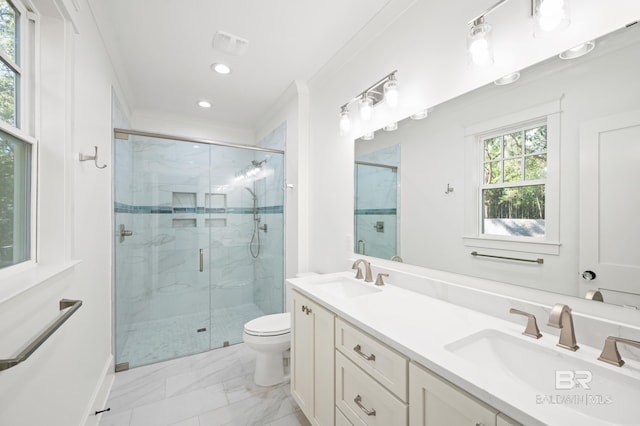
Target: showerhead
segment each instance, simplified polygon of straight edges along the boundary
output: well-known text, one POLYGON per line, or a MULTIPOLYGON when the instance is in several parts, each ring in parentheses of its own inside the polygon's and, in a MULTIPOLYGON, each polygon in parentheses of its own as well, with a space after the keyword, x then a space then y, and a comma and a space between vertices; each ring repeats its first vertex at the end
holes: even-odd
POLYGON ((266 161, 266 159, 261 161, 252 160, 251 162, 254 167, 258 168, 262 168, 262 167, 266 161))
POLYGON ((257 200, 257 197, 253 190, 249 189, 251 188, 246 187, 245 188, 252 196, 254 201, 257 200))

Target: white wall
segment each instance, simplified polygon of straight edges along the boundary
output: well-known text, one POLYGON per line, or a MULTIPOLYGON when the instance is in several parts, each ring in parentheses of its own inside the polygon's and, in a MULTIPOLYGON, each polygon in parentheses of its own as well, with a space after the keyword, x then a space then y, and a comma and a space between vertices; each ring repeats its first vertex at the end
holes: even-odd
MULTIPOLYGON (((476 1, 464 0, 448 7, 442 2, 418 1, 392 24, 358 48, 350 48, 351 56, 339 64, 331 64, 310 83, 310 172, 309 241, 310 269, 322 272, 341 270, 348 266, 347 260, 352 254, 353 214, 353 139, 367 130, 379 128, 387 122, 403 118, 425 107, 431 107, 491 81, 514 70, 521 69, 575 45, 621 27, 640 16, 640 3, 632 1, 598 2, 592 0, 572 3, 573 22, 568 31, 553 39, 533 39, 532 22, 528 15, 529 2, 509 2, 487 18, 494 25, 495 65, 488 70, 474 71, 467 67, 465 39, 468 21, 493 2, 478 5, 476 1), (340 106, 374 82, 396 68, 400 86, 400 106, 392 111, 380 106, 371 124, 361 127, 356 121, 351 134, 340 137, 337 118, 340 106)), ((445 218, 448 227, 454 230, 446 236, 460 239, 463 221, 461 204, 451 207, 454 214, 445 218)), ((462 155, 462 144, 448 147, 442 145, 430 154, 448 164, 450 155, 462 155)), ((450 174, 452 184, 464 181, 462 168, 455 166, 450 174)), ((575 272, 576 265, 574 260, 558 266, 566 276, 575 272)), ((495 271, 503 282, 515 279, 514 271, 505 273, 495 271)), ((574 244, 577 237, 572 230, 568 235, 562 235, 574 244)), ((458 240, 447 244, 459 245, 458 240)))
MULTIPOLYGON (((108 383, 107 373, 113 370, 111 354, 111 155, 111 86, 119 86, 87 4, 83 1, 77 2, 79 8, 60 9, 70 2, 37 0, 35 4, 44 15, 41 22, 41 71, 39 179, 39 267, 3 280, 3 284, 9 282, 39 284, 0 304, 0 335, 2 339, 2 357, 11 357, 58 314, 58 301, 63 298, 82 299, 83 306, 25 362, 0 373, 0 425, 58 425, 63 426, 83 424, 89 412, 102 407, 108 383), (94 145, 98 145, 101 161, 108 168, 99 170, 90 162, 77 161, 78 152, 92 155, 94 145), (66 266, 66 271, 46 279, 32 277, 48 270, 59 270, 66 266), (61 10, 74 19, 75 27, 62 19, 61 10), (74 267, 71 259, 78 259, 82 262, 74 267)), ((97 424, 96 416, 89 416, 88 424, 97 424)))

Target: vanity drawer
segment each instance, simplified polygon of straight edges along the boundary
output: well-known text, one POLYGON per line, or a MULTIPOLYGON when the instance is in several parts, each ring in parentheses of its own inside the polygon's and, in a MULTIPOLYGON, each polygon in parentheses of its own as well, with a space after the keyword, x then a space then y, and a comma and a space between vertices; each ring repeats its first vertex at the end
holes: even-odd
POLYGON ((398 353, 339 318, 336 320, 335 347, 384 386, 390 390, 404 402, 408 402, 408 360, 398 353))
POLYGON ((408 419, 408 406, 364 372, 357 366, 338 351, 336 351, 336 398, 337 414, 340 410, 353 425, 406 426, 408 419))

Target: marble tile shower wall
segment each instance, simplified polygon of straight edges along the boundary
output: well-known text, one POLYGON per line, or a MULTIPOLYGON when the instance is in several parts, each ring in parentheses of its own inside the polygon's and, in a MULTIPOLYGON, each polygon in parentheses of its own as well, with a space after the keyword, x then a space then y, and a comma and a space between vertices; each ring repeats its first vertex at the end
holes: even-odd
MULTIPOLYGON (((363 240, 366 246, 366 253, 377 257, 389 259, 396 254, 399 244, 397 231, 399 226, 398 201, 398 183, 399 173, 393 172, 388 168, 363 165, 357 165, 356 170, 357 197, 356 201, 356 241, 363 240), (384 232, 378 232, 375 225, 381 221, 384 225, 384 232)), ((397 145, 370 153, 358 156, 356 161, 399 167, 400 163, 399 149, 397 145)))

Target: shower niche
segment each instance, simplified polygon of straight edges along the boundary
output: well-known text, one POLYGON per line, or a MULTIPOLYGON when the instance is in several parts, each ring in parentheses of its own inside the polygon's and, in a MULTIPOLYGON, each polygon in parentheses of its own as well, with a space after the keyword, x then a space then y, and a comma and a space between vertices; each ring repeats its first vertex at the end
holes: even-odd
POLYGON ((116 363, 134 367, 241 342, 244 323, 259 316, 284 311, 284 153, 279 150, 192 141, 128 131, 118 130, 115 137, 114 180, 114 230, 122 224, 133 234, 122 241, 116 234, 114 241, 114 271, 115 349, 116 363))

